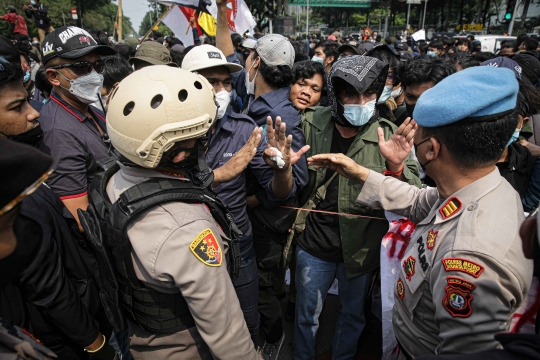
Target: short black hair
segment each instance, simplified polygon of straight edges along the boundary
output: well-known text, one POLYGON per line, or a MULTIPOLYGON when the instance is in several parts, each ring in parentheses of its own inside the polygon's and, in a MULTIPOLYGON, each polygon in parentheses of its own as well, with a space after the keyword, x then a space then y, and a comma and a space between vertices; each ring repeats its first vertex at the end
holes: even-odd
POLYGON ((306 49, 304 43, 301 41, 290 41, 290 42, 294 49, 295 53, 295 57, 294 62, 296 63, 302 61, 308 60, 308 56, 306 53, 306 49))
POLYGON ((460 53, 456 53, 451 59, 452 62, 456 68, 456 69, 460 69, 463 70, 472 67, 481 65, 480 64, 480 63, 476 57, 476 56, 460 53))
POLYGON ((471 44, 469 40, 465 38, 463 38, 458 40, 456 46, 463 45, 461 44, 466 44, 469 50, 470 48, 471 50, 471 44))
POLYGON ((498 56, 495 55, 491 52, 478 52, 473 56, 481 63, 494 58, 498 56))
POLYGON ((527 39, 529 38, 527 34, 521 34, 517 36, 516 41, 516 42, 518 46, 522 43, 527 39))
POLYGON ((491 121, 481 121, 477 122, 461 121, 452 124, 436 127, 428 128, 426 127, 422 128, 422 138, 434 137, 445 145, 457 165, 464 168, 473 169, 480 168, 494 164, 499 160, 518 123, 518 113, 515 111, 510 114, 499 117, 491 121))
POLYGON ((303 61, 295 63, 293 67, 293 76, 291 84, 297 83, 296 82, 301 79, 308 79, 312 78, 317 74, 321 74, 323 81, 323 89, 326 85, 326 78, 327 76, 325 68, 322 63, 308 60, 309 61, 303 61))
POLYGON ((499 117, 491 121, 471 122, 465 121, 461 121, 447 125, 429 128, 425 127, 422 128, 422 138, 434 137, 444 144, 457 165, 464 168, 471 169, 476 169, 495 164, 499 159, 518 124, 518 113, 515 111, 510 114, 499 117))
POLYGON ((114 84, 121 81, 133 72, 133 70, 128 61, 116 55, 112 56, 104 57, 105 64, 104 69, 102 74, 104 78, 103 86, 110 90, 113 88, 114 84))
POLYGON ((419 45, 418 44, 418 49, 422 54, 426 54, 428 50, 428 44, 424 43, 419 45))
POLYGON ((443 48, 443 42, 438 40, 437 41, 433 41, 428 44, 429 49, 430 48, 433 48, 438 50, 442 50, 443 48))
POLYGON ((540 110, 540 92, 533 86, 527 81, 518 79, 520 93, 524 96, 528 106, 528 112, 525 114, 521 113, 522 116, 531 116, 538 113, 540 110))
POLYGON ((233 42, 233 46, 236 48, 242 44, 243 39, 241 35, 237 33, 232 33, 231 36, 231 41, 233 42))
POLYGON ((334 62, 338 60, 339 56, 339 52, 338 51, 339 45, 337 42, 331 41, 320 41, 315 45, 314 49, 321 47, 322 47, 326 57, 328 58, 329 57, 334 56, 334 62))
POLYGON ((538 40, 531 38, 529 38, 524 41, 523 42, 526 51, 534 51, 537 49, 538 45, 538 40))
POLYGON ((40 66, 36 73, 35 78, 35 87, 42 92, 44 96, 48 98, 49 97, 52 90, 53 86, 49 81, 46 74, 46 69, 44 65, 40 66))
MULTIPOLYGON (((279 88, 285 87, 290 85, 293 77, 293 70, 289 66, 285 65, 281 65, 275 66, 268 65, 261 59, 259 66, 259 73, 262 75, 265 82, 271 86, 279 88)), ((260 56, 258 54, 255 50, 252 56, 253 60, 260 56)))
POLYGON ((439 40, 444 44, 442 45, 450 46, 454 44, 454 40, 451 38, 447 36, 441 36, 443 37, 439 40))
POLYGON ((447 61, 427 57, 414 60, 406 64, 402 64, 399 68, 398 75, 404 88, 410 85, 430 82, 436 84, 448 76, 456 72, 455 66, 451 63, 447 61))
POLYGON ((506 48, 510 48, 514 51, 512 52, 517 52, 518 50, 518 45, 516 41, 510 40, 506 40, 501 43, 501 49, 506 48))
POLYGON ((22 84, 23 72, 20 63, 12 63, 8 62, 0 61, 0 65, 1 65, 3 69, 0 73, 0 91, 2 91, 13 86, 17 84, 22 84))
POLYGON ((176 64, 181 68, 182 62, 184 58, 184 56, 182 53, 175 51, 171 49, 169 52, 171 57, 171 61, 176 64))

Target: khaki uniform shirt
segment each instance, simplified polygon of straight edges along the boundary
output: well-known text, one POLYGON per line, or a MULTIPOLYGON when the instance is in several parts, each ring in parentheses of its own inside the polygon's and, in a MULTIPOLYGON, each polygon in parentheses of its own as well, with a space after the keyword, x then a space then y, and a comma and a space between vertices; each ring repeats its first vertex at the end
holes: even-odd
MULTIPOLYGON (((132 245, 132 255, 134 268, 138 278, 148 286, 164 293, 181 292, 187 303, 194 318, 196 326, 174 334, 151 334, 132 323, 130 324, 131 352, 135 359, 243 359, 256 360, 257 355, 227 269, 225 255, 229 247, 221 240, 225 236, 205 205, 188 204, 180 202, 170 202, 152 208, 138 215, 128 227, 127 233, 132 245), (205 262, 205 257, 197 250, 208 241, 209 231, 213 234, 213 241, 217 242, 218 251, 211 254, 211 258, 219 261, 205 262), (205 241, 193 242, 203 234, 205 241), (191 250, 191 244, 195 244, 197 249, 191 250)), ((125 190, 152 177, 168 177, 153 170, 123 167, 113 176, 107 186, 107 194, 112 201, 116 201, 125 190)))
POLYGON ((396 336, 402 347, 412 357, 428 354, 449 353, 467 353, 495 348, 499 344, 493 339, 496 333, 508 331, 513 313, 521 304, 527 294, 532 276, 532 262, 524 257, 518 229, 524 219, 522 206, 518 195, 507 181, 500 176, 496 168, 491 173, 461 189, 447 199, 441 199, 436 188, 419 189, 393 178, 371 171, 357 200, 361 204, 383 209, 408 217, 418 224, 402 260, 402 266, 394 291, 393 323, 396 336))

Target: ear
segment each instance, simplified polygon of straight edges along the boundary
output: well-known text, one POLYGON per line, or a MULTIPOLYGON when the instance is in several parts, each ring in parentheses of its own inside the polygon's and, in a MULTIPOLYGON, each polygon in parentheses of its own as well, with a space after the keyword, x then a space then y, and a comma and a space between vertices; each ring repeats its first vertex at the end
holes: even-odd
POLYGON ((431 137, 429 142, 428 143, 428 151, 427 151, 425 156, 427 160, 431 161, 437 158, 438 157, 441 150, 441 144, 436 138, 432 137, 431 137))
POLYGON ((55 86, 60 86, 60 82, 58 79, 58 75, 56 70, 52 69, 46 69, 46 74, 47 78, 52 85, 55 86))
POLYGON ((260 56, 258 56, 255 60, 255 62, 253 66, 254 69, 257 69, 259 67, 261 60, 260 56))
POLYGON ((524 117, 522 123, 522 129, 530 120, 530 118, 528 117, 524 117))
POLYGON ((331 57, 327 57, 326 60, 328 60, 327 64, 330 64, 334 62, 335 58, 334 56, 329 56, 331 57))

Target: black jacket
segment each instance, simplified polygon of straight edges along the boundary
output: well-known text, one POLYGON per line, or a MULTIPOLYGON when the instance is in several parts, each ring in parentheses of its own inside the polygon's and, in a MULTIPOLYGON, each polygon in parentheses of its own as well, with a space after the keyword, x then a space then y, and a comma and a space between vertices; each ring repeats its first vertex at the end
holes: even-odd
POLYGON ((48 16, 48 10, 46 6, 44 4, 40 3, 39 5, 32 10, 28 9, 24 11, 26 15, 30 20, 33 16, 34 18, 36 27, 44 29, 49 29, 51 20, 48 16))
POLYGON ((512 186, 519 194, 522 199, 526 192, 530 178, 531 178, 536 160, 528 149, 517 142, 514 142, 508 146, 509 156, 508 161, 496 163, 501 174, 512 186))
MULTIPOLYGON (((84 238, 78 233, 76 222, 61 202, 50 189, 43 185, 35 192, 23 200, 15 229, 18 240, 29 236, 19 233, 26 228, 30 228, 37 223, 41 232, 41 239, 32 236, 34 243, 39 241, 38 250, 34 252, 27 265, 14 282, 20 291, 27 316, 26 323, 20 325, 29 327, 30 331, 61 358, 70 359, 88 357, 82 350, 96 339, 100 330, 99 323, 103 324, 101 331, 108 337, 111 331, 100 317, 101 308, 95 281, 91 269, 93 256, 85 249, 84 238)), ((8 318, 9 314, 1 313, 2 317, 8 318)), ((4 310, 4 303, 0 307, 4 310)))

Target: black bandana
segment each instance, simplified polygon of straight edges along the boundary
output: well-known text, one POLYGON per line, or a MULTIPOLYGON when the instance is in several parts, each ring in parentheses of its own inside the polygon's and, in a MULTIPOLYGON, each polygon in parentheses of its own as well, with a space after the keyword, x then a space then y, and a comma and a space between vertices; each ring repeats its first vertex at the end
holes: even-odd
MULTIPOLYGON (((343 115, 343 110, 342 106, 338 104, 336 91, 334 88, 334 82, 338 77, 353 86, 358 93, 364 93, 378 77, 384 75, 385 79, 388 72, 388 64, 374 58, 367 56, 349 56, 338 60, 332 67, 328 75, 328 97, 331 108, 332 116, 341 124, 347 126, 348 122, 343 115)), ((377 99, 379 98, 384 88, 385 83, 383 82, 381 87, 377 92, 377 99)))

